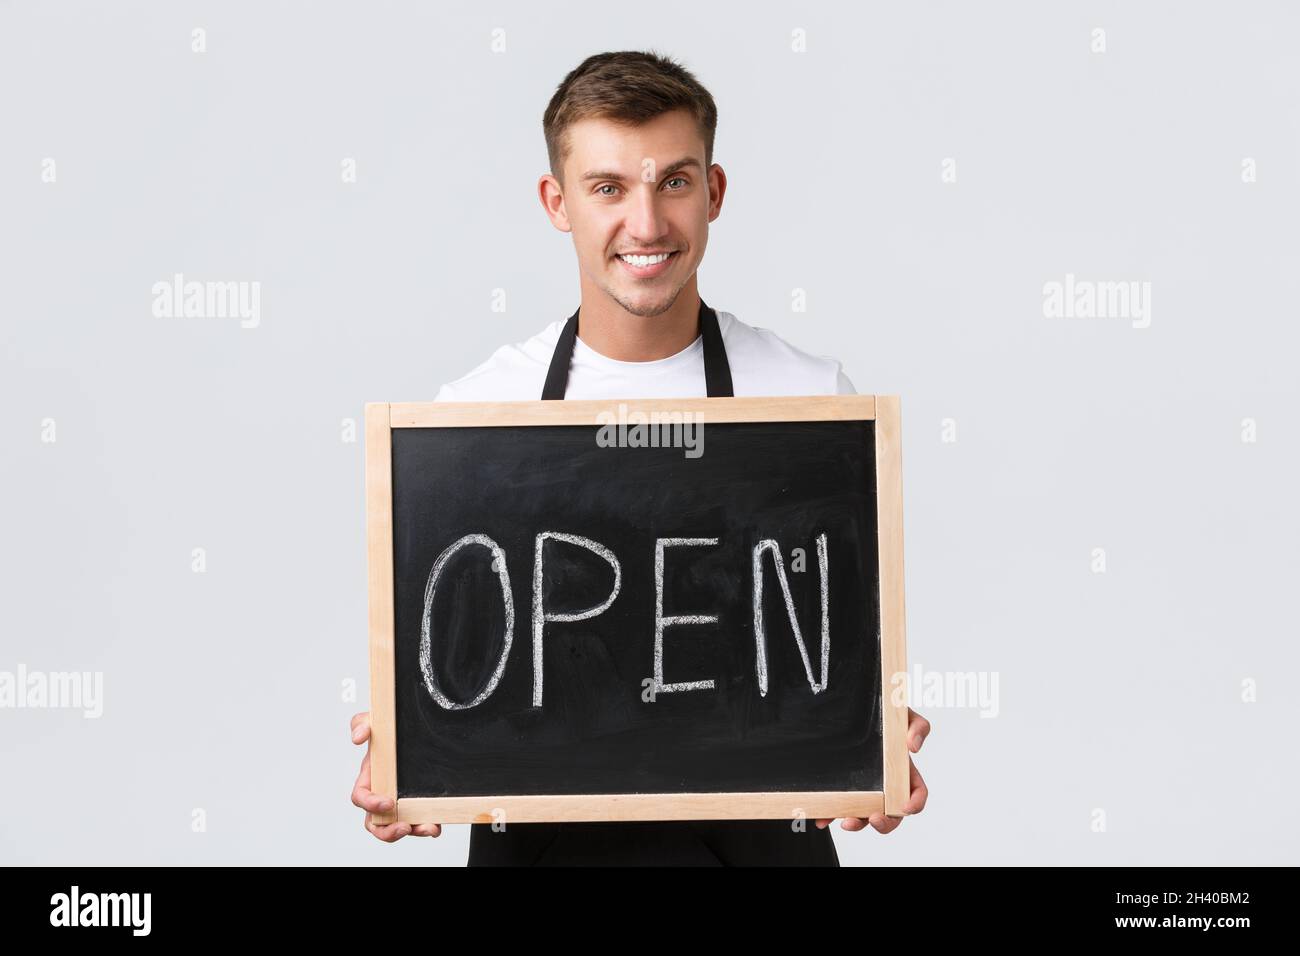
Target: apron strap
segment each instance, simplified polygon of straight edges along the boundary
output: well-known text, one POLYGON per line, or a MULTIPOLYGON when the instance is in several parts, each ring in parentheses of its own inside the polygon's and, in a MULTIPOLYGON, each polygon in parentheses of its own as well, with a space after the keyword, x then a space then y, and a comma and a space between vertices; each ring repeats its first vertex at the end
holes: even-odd
MULTIPOLYGON (((716 314, 701 298, 699 317, 700 333, 702 337, 706 383, 707 397, 732 397, 734 393, 730 368, 716 314)), ((544 385, 542 400, 562 400, 565 396, 570 365, 577 335, 579 309, 568 319, 559 336, 544 385)))
POLYGON ((563 400, 567 385, 568 372, 575 344, 579 309, 568 319, 559 336, 548 371, 541 397, 542 400, 563 400))
POLYGON ((701 300, 700 323, 702 338, 706 380, 706 397, 734 397, 731 372, 716 313, 701 300))

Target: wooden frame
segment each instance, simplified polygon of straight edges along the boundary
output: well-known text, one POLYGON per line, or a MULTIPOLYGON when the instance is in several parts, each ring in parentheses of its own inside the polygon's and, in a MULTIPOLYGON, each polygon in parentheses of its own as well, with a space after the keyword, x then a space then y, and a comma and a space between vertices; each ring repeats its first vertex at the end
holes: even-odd
POLYGON ((374 823, 468 823, 664 819, 764 819, 866 817, 879 812, 898 817, 910 794, 910 768, 905 736, 908 727, 903 563, 900 399, 896 396, 849 395, 784 398, 720 398, 619 400, 631 412, 702 412, 704 422, 874 420, 879 564, 880 644, 884 791, 711 792, 697 793, 489 796, 397 798, 394 650, 394 591, 391 455, 391 429, 409 427, 471 427, 529 425, 595 425, 599 412, 608 412, 612 402, 575 400, 484 403, 369 403, 365 410, 365 448, 371 684, 371 790, 394 800, 396 810, 367 815, 374 823))

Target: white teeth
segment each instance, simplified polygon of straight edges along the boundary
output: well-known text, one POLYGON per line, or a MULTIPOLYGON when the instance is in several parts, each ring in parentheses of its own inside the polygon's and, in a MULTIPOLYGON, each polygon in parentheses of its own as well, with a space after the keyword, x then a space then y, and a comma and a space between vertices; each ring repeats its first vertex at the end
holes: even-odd
POLYGON ((631 265, 638 267, 644 267, 665 261, 672 254, 670 253, 650 256, 640 256, 636 255, 630 256, 620 254, 619 258, 631 265))

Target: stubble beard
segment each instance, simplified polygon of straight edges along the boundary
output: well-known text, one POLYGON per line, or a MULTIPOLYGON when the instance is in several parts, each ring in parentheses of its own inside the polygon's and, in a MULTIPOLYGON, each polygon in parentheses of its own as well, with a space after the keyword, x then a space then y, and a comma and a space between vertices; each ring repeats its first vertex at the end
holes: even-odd
POLYGON ((669 296, 652 305, 640 305, 626 299, 615 290, 611 288, 605 288, 606 293, 620 305, 628 313, 641 317, 654 317, 663 314, 671 309, 686 283, 684 280, 669 296))

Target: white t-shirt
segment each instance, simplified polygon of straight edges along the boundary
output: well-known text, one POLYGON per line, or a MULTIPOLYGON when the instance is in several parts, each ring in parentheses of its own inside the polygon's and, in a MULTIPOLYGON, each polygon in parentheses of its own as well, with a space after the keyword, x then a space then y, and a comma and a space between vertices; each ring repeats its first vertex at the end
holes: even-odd
MULTIPOLYGON (((792 346, 770 330, 746 325, 727 312, 716 311, 736 396, 774 396, 856 394, 855 388, 835 358, 812 356, 792 346)), ((593 350, 579 339, 575 340, 565 399, 667 398, 704 396, 707 392, 703 358, 703 338, 699 337, 679 353, 662 359, 643 362, 616 361, 593 350)), ((444 384, 436 395, 435 401, 503 401, 540 399, 556 343, 567 319, 557 320, 527 341, 503 347, 460 379, 444 384)))

